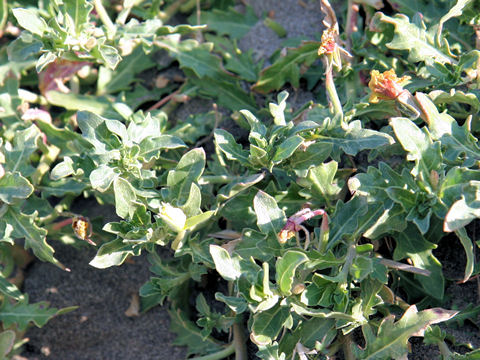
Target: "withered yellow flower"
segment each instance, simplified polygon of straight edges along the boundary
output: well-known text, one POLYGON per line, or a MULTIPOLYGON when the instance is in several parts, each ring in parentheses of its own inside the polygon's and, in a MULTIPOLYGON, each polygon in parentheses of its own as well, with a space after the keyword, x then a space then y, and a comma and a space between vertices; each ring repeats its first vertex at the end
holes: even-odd
POLYGON ((400 78, 397 77, 394 70, 392 69, 381 73, 376 70, 371 71, 371 77, 370 81, 368 85, 372 92, 369 99, 369 103, 376 103, 380 100, 394 100, 398 98, 405 90, 403 88, 404 83, 411 79, 409 76, 404 76, 400 78))
POLYGON ((331 27, 329 28, 323 32, 321 39, 321 44, 318 50, 318 55, 320 56, 326 54, 333 54, 337 46, 335 38, 335 27, 331 27))

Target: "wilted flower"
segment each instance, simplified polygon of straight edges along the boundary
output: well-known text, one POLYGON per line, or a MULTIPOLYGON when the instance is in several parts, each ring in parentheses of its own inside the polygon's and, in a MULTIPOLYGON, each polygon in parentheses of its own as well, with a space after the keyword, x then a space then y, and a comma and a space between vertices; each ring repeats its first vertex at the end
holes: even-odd
POLYGON ((396 100, 400 95, 406 91, 403 87, 403 85, 406 81, 410 80, 410 76, 404 76, 400 78, 397 77, 394 70, 392 69, 381 73, 376 70, 371 71, 371 79, 368 85, 372 92, 369 99, 369 103, 376 103, 380 100, 396 100))
POLYGON ((323 32, 321 39, 321 44, 318 50, 318 55, 320 56, 326 54, 333 54, 337 46, 337 44, 335 38, 335 27, 331 27, 329 28, 323 32))

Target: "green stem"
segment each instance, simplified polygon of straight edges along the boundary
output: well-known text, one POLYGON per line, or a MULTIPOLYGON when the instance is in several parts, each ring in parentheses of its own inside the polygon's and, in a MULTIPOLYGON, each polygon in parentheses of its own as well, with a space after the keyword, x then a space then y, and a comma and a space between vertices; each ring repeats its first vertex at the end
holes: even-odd
POLYGON ((342 347, 345 359, 348 360, 354 360, 356 359, 352 351, 352 342, 351 333, 342 336, 343 338, 343 342, 342 347))
POLYGON ((343 124, 343 110, 333 79, 333 67, 329 58, 326 63, 327 69, 326 74, 326 78, 325 82, 327 95, 333 107, 333 112, 335 116, 339 116, 342 126, 343 124))
POLYGON ((443 359, 445 359, 446 360, 451 358, 452 354, 452 353, 444 341, 439 341, 437 344, 442 355, 443 359))
POLYGON ((218 351, 218 352, 203 356, 192 358, 189 359, 191 360, 218 360, 223 359, 227 357, 235 352, 235 343, 233 342, 230 344, 222 350, 218 351))
POLYGON ((348 274, 351 266, 356 255, 356 247, 353 243, 348 249, 347 252, 344 265, 341 271, 342 279, 343 277, 342 282, 345 283, 347 282, 348 274))
POLYGON ((57 158, 60 153, 60 149, 53 145, 48 146, 44 144, 41 140, 39 147, 43 153, 40 159, 40 161, 35 171, 32 175, 32 181, 33 185, 39 185, 43 177, 48 171, 51 165, 57 158))
POLYGON ((246 345, 246 341, 244 331, 242 326, 238 323, 234 323, 233 326, 233 334, 234 338, 233 342, 235 346, 235 360, 248 360, 248 357, 246 345))
POLYGON ((93 0, 94 5, 97 13, 100 19, 107 29, 107 39, 112 40, 116 32, 116 28, 114 24, 110 18, 104 6, 103 5, 102 0, 93 0))

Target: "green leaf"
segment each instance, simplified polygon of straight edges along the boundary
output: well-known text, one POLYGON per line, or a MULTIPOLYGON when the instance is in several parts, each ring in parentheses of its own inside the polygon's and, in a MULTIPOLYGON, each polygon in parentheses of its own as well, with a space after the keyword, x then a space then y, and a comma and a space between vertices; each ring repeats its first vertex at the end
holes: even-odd
POLYGON ((268 345, 274 341, 282 329, 284 325, 290 316, 290 308, 283 306, 277 305, 265 311, 260 312, 253 315, 253 320, 250 338, 256 345, 268 345))
POLYGON ((404 118, 391 118, 390 123, 396 136, 405 150, 409 153, 406 159, 415 161, 416 166, 412 171, 412 175, 417 176, 421 173, 424 180, 429 179, 430 173, 433 170, 438 170, 442 162, 442 158, 439 143, 433 143, 428 133, 419 129, 410 119, 404 118))
POLYGON ((85 183, 77 181, 73 179, 63 179, 56 181, 49 181, 44 179, 44 182, 37 188, 42 191, 42 196, 46 198, 50 196, 62 197, 68 194, 79 195, 88 186, 85 183))
POLYGON ((26 32, 22 32, 20 36, 14 41, 9 44, 7 48, 8 57, 9 61, 11 61, 27 63, 34 60, 36 55, 42 50, 43 43, 31 34, 26 32))
POLYGON ((363 315, 367 320, 369 317, 377 312, 376 306, 383 304, 382 298, 378 295, 381 290, 383 286, 382 282, 375 280, 369 278, 362 281, 360 285, 361 289, 362 309, 363 315))
POLYGON ((216 129, 214 132, 215 143, 218 148, 226 155, 229 160, 235 160, 239 161, 243 164, 248 164, 248 152, 242 148, 242 145, 238 143, 230 133, 222 129, 216 129))
POLYGON ((155 66, 155 65, 150 56, 146 55, 142 47, 143 46, 137 46, 130 55, 124 57, 118 66, 114 71, 104 67, 100 67, 99 74, 99 79, 97 89, 97 95, 102 95, 115 93, 124 90, 129 90, 131 83, 135 81, 136 75, 146 70, 155 66))
POLYGON ((247 303, 245 299, 241 297, 226 296, 220 292, 216 292, 215 295, 215 299, 224 303, 233 311, 237 314, 240 314, 247 310, 247 303))
POLYGON ((197 226, 201 224, 206 222, 208 220, 215 214, 215 210, 210 210, 194 216, 188 218, 185 223, 185 229, 191 230, 196 229, 197 229, 197 226))
POLYGON ((24 302, 20 302, 13 304, 5 300, 0 308, 0 321, 2 321, 4 326, 8 328, 10 325, 17 324, 19 330, 21 331, 26 329, 30 322, 32 322, 38 327, 42 327, 52 318, 56 315, 63 314, 69 311, 75 310, 77 307, 66 308, 64 309, 49 308, 47 302, 40 302, 33 304, 28 304, 24 302))
POLYGON ((262 93, 267 93, 271 91, 280 89, 286 82, 290 82, 294 88, 299 88, 300 70, 300 66, 310 66, 314 61, 318 59, 318 49, 320 45, 320 42, 311 41, 309 42, 304 42, 300 47, 292 49, 288 49, 286 55, 282 56, 271 65, 262 71, 259 79, 252 88, 255 91, 262 93))
POLYGON ((439 47, 443 45, 442 42, 443 44, 444 39, 441 38, 444 23, 450 19, 456 17, 460 16, 462 15, 462 11, 468 4, 472 3, 472 0, 457 0, 457 2, 448 12, 448 13, 443 16, 442 17, 439 22, 438 25, 436 36, 436 42, 439 47))
POLYGON ((0 355, 1 357, 5 357, 12 349, 15 343, 16 336, 14 331, 10 330, 5 330, 0 333, 0 355))
POLYGON ((50 175, 50 179, 54 180, 58 180, 73 174, 75 171, 73 165, 73 161, 70 157, 66 156, 65 156, 62 162, 59 163, 51 170, 50 175))
POLYGON ((207 76, 214 79, 219 79, 227 77, 230 77, 223 69, 220 58, 212 54, 213 44, 211 43, 199 43, 195 40, 189 39, 181 41, 177 38, 170 37, 161 40, 157 40, 155 44, 160 47, 168 51, 170 56, 174 57, 180 64, 180 68, 186 68, 193 71, 198 78, 203 78, 207 76))
POLYGON ((118 114, 113 107, 111 102, 106 97, 100 96, 77 94, 72 92, 68 93, 64 93, 57 91, 49 91, 46 95, 50 104, 70 110, 84 112, 90 112, 109 117, 117 117, 118 114))
POLYGON ((101 59, 105 65, 109 68, 113 70, 115 69, 122 59, 118 52, 116 48, 112 46, 103 44, 105 40, 103 37, 97 40, 98 44, 96 48, 97 51, 92 51, 93 54, 97 56, 97 58, 101 59))
POLYGON ((74 29, 68 29, 70 30, 74 30, 73 35, 80 35, 82 29, 90 22, 89 15, 93 9, 94 5, 85 0, 64 0, 62 5, 65 12, 65 16, 69 16, 75 27, 74 29))
POLYGON ((17 286, 11 283, 1 275, 0 276, 0 292, 9 297, 18 301, 24 300, 25 296, 21 293, 17 286))
POLYGON ((96 268, 103 269, 113 266, 118 266, 122 264, 129 255, 139 255, 140 249, 131 243, 124 243, 121 238, 117 238, 117 239, 108 243, 102 245, 99 249, 96 255, 88 264, 96 268))
POLYGON ((20 26, 34 34, 41 36, 46 32, 49 32, 49 28, 45 21, 37 14, 37 12, 31 9, 17 8, 11 10, 20 26))
POLYGON ((187 356, 194 354, 205 354, 217 352, 222 350, 222 344, 215 340, 213 337, 209 336, 205 338, 202 333, 200 328, 196 326, 194 322, 190 321, 188 315, 179 309, 171 309, 169 312, 171 319, 170 326, 171 326, 170 330, 177 334, 177 338, 172 342, 173 345, 184 346, 188 346, 187 356))
POLYGON ((454 64, 456 60, 445 54, 439 49, 435 47, 433 36, 428 33, 424 24, 420 17, 414 17, 414 21, 412 24, 408 17, 402 14, 397 14, 392 18, 378 11, 371 20, 370 29, 379 29, 380 32, 384 28, 382 23, 390 24, 394 26, 394 39, 386 45, 391 49, 400 50, 406 50, 409 52, 408 61, 413 62, 423 61, 430 65, 435 61, 442 63, 454 64))
POLYGON ((445 112, 439 113, 437 108, 427 96, 417 91, 416 98, 422 108, 426 118, 425 120, 431 133, 432 138, 441 142, 442 146, 446 148, 444 154, 444 158, 450 162, 455 163, 461 162, 465 166, 473 166, 476 162, 480 160, 480 149, 477 144, 478 140, 472 135, 467 122, 462 126, 459 126, 456 120, 445 112))
POLYGON ((33 152, 37 150, 37 142, 40 135, 40 130, 34 125, 32 125, 26 129, 16 131, 12 149, 5 149, 5 155, 6 161, 4 166, 6 171, 10 171, 12 172, 19 171, 24 176, 29 176, 35 170, 30 164, 29 159, 33 152))
POLYGON ((227 250, 219 246, 215 245, 210 245, 209 250, 215 264, 215 267, 217 271, 225 280, 229 281, 233 281, 239 278, 242 274, 239 266, 238 260, 231 258, 227 250))
POLYGON ((238 83, 233 82, 228 79, 218 78, 206 77, 200 79, 190 78, 189 80, 191 83, 199 88, 199 93, 217 100, 218 104, 232 111, 240 111, 246 109, 252 112, 256 112, 257 111, 255 102, 251 94, 244 91, 238 83))
POLYGON ((143 139, 140 144, 140 151, 138 155, 139 157, 144 159, 145 162, 150 162, 153 158, 157 158, 160 156, 161 150, 168 149, 174 149, 179 148, 186 147, 185 143, 179 138, 175 136, 167 135, 153 136, 143 139))
POLYGON ((388 134, 381 132, 362 128, 361 121, 357 120, 349 122, 346 128, 335 128, 332 130, 320 132, 322 133, 315 137, 320 142, 328 143, 332 144, 334 153, 338 153, 340 149, 347 154, 354 156, 359 152, 366 149, 375 149, 386 145, 390 145, 394 143, 393 138, 388 134))
MULTIPOLYGON (((218 9, 214 9, 211 11, 202 11, 200 17, 200 23, 207 24, 207 30, 211 30, 215 32, 219 35, 227 35, 233 39, 239 39, 249 32, 253 25, 257 23, 258 19, 250 6, 246 6, 245 14, 237 13, 232 7, 225 11, 218 9)), ((192 15, 189 19, 190 23, 197 23, 197 19, 195 15, 192 15)))
POLYGON ((464 248, 467 260, 465 268, 465 272, 464 277, 462 282, 466 282, 469 279, 473 272, 475 264, 475 256, 473 248, 473 244, 465 229, 466 228, 462 228, 455 231, 455 232, 461 243, 464 248))
POLYGON ((89 178, 92 188, 101 192, 107 191, 112 183, 112 182, 120 175, 114 171, 114 169, 105 164, 101 164, 100 166, 91 172, 89 178))
POLYGON ((135 191, 131 184, 126 180, 118 176, 113 183, 113 187, 115 195, 115 207, 117 215, 124 219, 131 218, 135 212, 136 206, 135 202, 136 198, 135 191))
POLYGON ((321 164, 329 157, 332 150, 332 144, 328 143, 320 142, 316 143, 308 146, 305 151, 298 151, 294 153, 290 159, 290 162, 296 173, 300 177, 306 177, 305 171, 313 167, 321 164))
POLYGON ((377 336, 373 339, 367 342, 365 350, 359 351, 359 359, 367 359, 371 360, 376 359, 393 358, 397 359, 408 355, 408 339, 412 336, 423 336, 425 329, 430 325, 446 321, 456 315, 457 311, 446 310, 441 308, 434 308, 425 310, 418 312, 416 307, 412 304, 405 312, 401 319, 394 323, 394 315, 387 316, 380 325, 377 336))
POLYGON ((299 135, 295 135, 288 138, 284 141, 277 147, 272 160, 273 164, 278 164, 285 160, 294 154, 298 147, 303 143, 304 139, 299 135))
POLYGON ((448 232, 455 231, 462 228, 467 225, 473 220, 480 217, 480 196, 479 192, 480 186, 480 181, 472 180, 461 185, 461 198, 453 203, 447 213, 444 220, 444 231, 448 232))
POLYGON ((321 164, 317 166, 312 168, 308 171, 307 178, 311 183, 311 189, 314 196, 319 199, 326 199, 328 204, 328 201, 335 198, 340 193, 341 189, 338 184, 334 179, 338 169, 338 163, 333 160, 325 164, 321 164))
POLYGON ((307 261, 308 261, 308 257, 303 253, 299 251, 289 250, 282 255, 284 256, 278 258, 276 264, 276 281, 279 287, 280 291, 284 295, 291 295, 291 288, 293 283, 295 272, 298 266, 307 261))
POLYGON ((169 196, 172 202, 176 202, 176 206, 182 206, 188 199, 190 192, 191 184, 198 181, 204 170, 206 161, 205 151, 201 148, 195 148, 183 155, 174 170, 169 171, 167 179, 167 185, 170 191, 169 196))
POLYGON ((29 197, 33 192, 34 188, 27 179, 17 172, 12 173, 7 171, 0 179, 0 200, 8 204, 12 204, 18 199, 25 199, 29 197))
POLYGON ((287 220, 283 211, 279 208, 275 199, 266 193, 262 191, 258 191, 254 199, 254 210, 256 214, 257 218, 257 225, 261 232, 266 235, 273 234, 276 236, 284 226, 287 220))
POLYGON ((430 276, 415 275, 415 277, 421 284, 426 294, 440 300, 444 297, 444 287, 445 281, 442 272, 442 266, 432 252, 437 246, 427 241, 419 232, 416 228, 411 225, 406 229, 395 236, 397 246, 394 252, 393 259, 397 261, 408 257, 413 261, 413 266, 430 271, 430 276))
POLYGON ((36 217, 36 213, 29 215, 24 215, 18 210, 12 207, 9 207, 4 215, 3 219, 13 226, 12 236, 16 238, 25 238, 25 248, 27 249, 31 248, 36 256, 41 260, 50 262, 64 269, 64 266, 53 256, 54 250, 46 241, 46 237, 47 231, 37 226, 34 221, 36 217))
MULTIPOLYGON (((371 210, 365 198, 357 196, 346 203, 338 200, 334 213, 331 217, 331 221, 328 221, 331 225, 327 249, 331 248, 344 238, 349 239, 356 238, 356 235, 360 235, 362 230, 366 230, 361 222, 364 217, 370 215, 371 210)), ((376 211, 372 212, 374 219, 378 218, 382 212, 378 209, 376 211)))

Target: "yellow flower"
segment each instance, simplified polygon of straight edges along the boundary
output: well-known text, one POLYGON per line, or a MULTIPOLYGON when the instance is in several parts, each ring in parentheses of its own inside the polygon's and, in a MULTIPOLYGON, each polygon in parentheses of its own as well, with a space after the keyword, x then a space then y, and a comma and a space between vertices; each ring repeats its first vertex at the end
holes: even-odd
POLYGON ((380 100, 394 100, 398 98, 398 96, 404 92, 403 85, 406 81, 410 80, 410 76, 404 76, 400 78, 397 77, 394 70, 392 69, 381 74, 379 71, 375 70, 371 71, 371 79, 368 85, 372 92, 369 99, 369 103, 376 103, 380 100))

